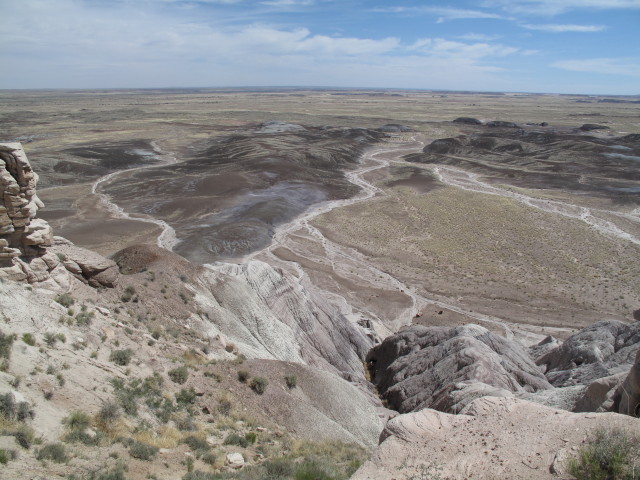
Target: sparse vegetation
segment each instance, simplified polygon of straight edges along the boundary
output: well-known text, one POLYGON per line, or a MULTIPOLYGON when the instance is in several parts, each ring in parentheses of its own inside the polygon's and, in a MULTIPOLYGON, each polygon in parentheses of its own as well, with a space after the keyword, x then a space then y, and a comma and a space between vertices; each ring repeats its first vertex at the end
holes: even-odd
POLYGON ((241 436, 234 432, 229 434, 224 440, 223 445, 232 445, 239 446, 245 448, 249 446, 249 441, 245 438, 241 436))
POLYGON ((121 301, 123 302, 127 302, 132 301, 136 292, 135 288, 133 286, 129 286, 125 288, 124 292, 121 297, 121 301))
POLYGON ((75 301, 72 296, 68 293, 58 295, 55 299, 55 301, 61 305, 67 308, 71 307, 75 302, 75 301))
POLYGON ((159 449, 156 447, 142 442, 136 441, 129 448, 129 454, 134 458, 142 460, 149 461, 155 457, 159 449))
POLYGON ((17 456, 17 452, 15 450, 11 449, 0 449, 0 464, 2 465, 6 465, 10 460, 14 460, 17 456))
POLYGON ((125 349, 121 350, 115 350, 111 352, 109 359, 118 365, 125 366, 129 364, 133 355, 133 351, 130 349, 125 349))
POLYGON ((8 370, 10 362, 11 351, 13 343, 16 338, 15 334, 5 334, 0 330, 0 371, 4 371, 8 370))
POLYGON ((250 386, 252 390, 259 394, 263 394, 266 390, 269 382, 266 378, 262 377, 253 377, 250 382, 249 385, 250 386))
POLYGON ((188 370, 185 366, 181 366, 171 370, 168 373, 169 378, 175 383, 179 384, 183 384, 187 381, 189 374, 188 370))
POLYGON ((250 374, 248 371, 244 370, 239 370, 237 373, 237 377, 240 382, 242 383, 246 383, 250 376, 250 374))
POLYGON ((30 346, 35 346, 36 344, 36 340, 34 335, 30 333, 24 333, 22 336, 22 341, 26 344, 30 346))
POLYGON ((570 459, 568 472, 579 480, 640 480, 640 437, 636 435, 631 435, 620 429, 612 429, 610 430, 597 430, 593 436, 579 450, 576 458, 570 459))
POLYGON ((35 456, 39 460, 50 460, 57 463, 66 463, 69 459, 67 455, 66 450, 64 445, 60 443, 49 443, 40 448, 35 456))
POLYGON ((292 389, 296 387, 297 385, 297 377, 294 375, 288 375, 284 377, 287 388, 292 389))

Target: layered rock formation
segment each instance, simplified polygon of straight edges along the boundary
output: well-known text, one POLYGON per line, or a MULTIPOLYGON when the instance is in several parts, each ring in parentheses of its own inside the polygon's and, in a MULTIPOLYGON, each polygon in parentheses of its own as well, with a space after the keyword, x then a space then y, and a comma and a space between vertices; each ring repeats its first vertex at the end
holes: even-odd
POLYGON ((47 222, 36 217, 38 209, 45 206, 37 196, 36 188, 39 177, 33 170, 20 143, 2 143, 0 147, 0 278, 6 278, 18 281, 23 281, 53 290, 69 290, 71 282, 70 275, 92 286, 114 286, 117 281, 118 272, 115 263, 93 252, 77 247, 70 242, 60 237, 54 239, 52 230, 47 222))
POLYGON ((503 396, 511 392, 534 392, 552 387, 524 349, 517 343, 508 341, 477 325, 468 325, 455 328, 418 326, 414 325, 388 338, 369 352, 367 360, 373 383, 377 386, 380 393, 391 407, 401 412, 417 411, 428 407, 443 411, 457 412, 473 398, 491 394, 503 396))
POLYGON ((369 352, 367 359, 372 379, 382 397, 391 407, 403 413, 429 408, 452 413, 461 411, 474 400, 483 396, 502 397, 515 397, 558 408, 580 412, 616 412, 637 417, 640 412, 640 368, 638 364, 640 353, 640 321, 629 325, 618 321, 602 321, 581 330, 562 343, 550 337, 526 350, 517 342, 507 340, 475 325, 468 325, 456 328, 411 326, 388 338, 369 352))
POLYGON ((0 198, 0 260, 6 265, 10 263, 10 259, 21 256, 31 257, 44 254, 43 248, 52 244, 52 232, 46 221, 35 218, 37 210, 44 206, 36 194, 36 187, 39 176, 33 171, 20 143, 5 143, 0 145, 0 187, 2 191, 0 198))

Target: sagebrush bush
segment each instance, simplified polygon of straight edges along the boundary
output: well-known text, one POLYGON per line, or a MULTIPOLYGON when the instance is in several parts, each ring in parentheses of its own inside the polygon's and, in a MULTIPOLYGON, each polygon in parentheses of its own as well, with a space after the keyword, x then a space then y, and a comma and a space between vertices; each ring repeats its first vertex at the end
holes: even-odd
POLYGON ((175 383, 179 384, 183 384, 187 381, 189 374, 188 370, 185 366, 181 366, 171 370, 168 373, 169 378, 175 383))
POLYGON ((237 377, 240 382, 244 383, 249 379, 250 375, 248 371, 244 370, 239 370, 237 373, 237 377))
POLYGON ((90 417, 87 413, 78 410, 73 412, 68 416, 63 419, 62 422, 69 430, 84 431, 91 425, 91 421, 90 417))
POLYGON ((11 460, 13 460, 18 457, 17 456, 17 452, 15 450, 9 449, 10 450, 4 449, 0 449, 0 464, 5 465, 11 460))
POLYGON ((115 401, 109 400, 104 403, 96 416, 97 420, 105 424, 109 424, 115 421, 119 418, 121 414, 120 407, 115 401))
POLYGON ((569 462, 569 473, 579 480, 640 480, 640 437, 636 435, 631 435, 621 429, 601 430, 596 431, 586 444, 579 449, 577 458, 572 458, 569 462))
POLYGON ((129 448, 129 454, 134 458, 142 460, 149 461, 155 457, 159 450, 157 447, 141 442, 135 441, 129 448))
POLYGON ((68 457, 64 445, 60 443, 50 443, 45 445, 37 451, 36 458, 39 460, 50 460, 57 463, 64 463, 68 461, 68 457))
POLYGON ((294 375, 289 375, 284 377, 285 379, 286 386, 290 389, 292 389, 296 387, 297 385, 297 377, 294 375))
POLYGON ((72 296, 68 293, 64 293, 57 296, 55 299, 56 302, 67 308, 71 307, 75 302, 75 301, 72 296))
POLYGON ((22 336, 22 341, 26 344, 30 346, 35 346, 36 344, 36 340, 34 335, 30 333, 24 333, 22 336))
POLYGON ((115 350, 111 352, 109 359, 118 365, 125 366, 129 364, 133 355, 133 351, 130 349, 125 349, 121 350, 115 350))
POLYGON ((249 385, 255 392, 259 394, 263 394, 265 392, 269 382, 266 378, 262 377, 256 377, 252 378, 249 385))
POLYGON ((234 445, 239 446, 245 448, 249 446, 249 441, 245 438, 235 433, 231 433, 224 439, 223 444, 226 445, 234 445))

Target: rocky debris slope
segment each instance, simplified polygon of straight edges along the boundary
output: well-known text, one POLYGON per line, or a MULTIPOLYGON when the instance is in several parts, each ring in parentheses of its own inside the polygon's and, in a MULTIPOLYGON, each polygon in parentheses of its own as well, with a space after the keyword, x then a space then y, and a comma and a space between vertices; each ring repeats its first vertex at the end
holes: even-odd
POLYGON ((552 387, 524 349, 516 342, 510 342, 478 325, 469 325, 453 328, 413 325, 389 337, 369 352, 367 361, 373 382, 390 407, 402 413, 419 410, 427 407, 448 412, 458 411, 472 399, 488 394, 498 394, 502 396, 511 392, 534 392, 552 387), (460 391, 466 392, 461 397, 460 391))
POLYGON ((352 476, 352 480, 388 480, 400 478, 431 478, 518 479, 527 480, 538 479, 567 478, 568 459, 576 455, 577 447, 598 429, 620 428, 632 435, 640 431, 640 420, 616 414, 572 413, 513 398, 484 397, 473 402, 459 415, 452 415, 429 409, 400 415, 388 422, 380 438, 381 443, 371 459, 352 476))
POLYGON ((73 278, 94 286, 103 286, 112 287, 117 283, 118 271, 115 263, 93 252, 83 249, 60 237, 53 237, 53 233, 48 223, 36 217, 38 209, 44 207, 37 195, 36 189, 38 176, 33 170, 20 143, 0 143, 0 277, 18 281, 25 281, 38 287, 55 291, 65 291, 69 289, 73 278))
POLYGON ((536 346, 532 347, 531 351, 536 363, 542 367, 550 383, 557 387, 583 386, 587 387, 576 401, 574 411, 613 411, 633 415, 639 402, 640 390, 637 380, 637 356, 640 352, 640 321, 628 324, 613 320, 598 322, 583 329, 570 337, 562 344, 549 339, 536 346), (542 346, 556 344, 553 348, 540 350, 542 346), (621 387, 626 380, 626 387, 621 387))
POLYGON ((204 266, 195 266, 176 254, 154 246, 140 245, 125 249, 113 256, 122 271, 137 275, 146 272, 170 272, 193 301, 180 306, 187 318, 183 321, 190 329, 221 344, 230 351, 241 353, 250 359, 267 359, 307 364, 339 375, 348 380, 365 385, 363 364, 365 356, 373 344, 363 328, 351 322, 332 305, 322 298, 305 289, 297 278, 261 261, 252 261, 242 264, 219 264, 204 266))

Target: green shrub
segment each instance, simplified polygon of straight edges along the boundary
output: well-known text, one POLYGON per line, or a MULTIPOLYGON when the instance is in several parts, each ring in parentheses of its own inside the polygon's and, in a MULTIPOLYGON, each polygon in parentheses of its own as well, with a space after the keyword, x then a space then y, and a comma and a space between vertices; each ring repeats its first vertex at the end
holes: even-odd
POLYGON ((204 440, 192 435, 189 435, 182 440, 182 444, 183 443, 187 444, 192 451, 208 451, 210 447, 208 443, 204 440))
POLYGON ((109 424, 115 421, 121 416, 120 407, 116 402, 110 400, 103 403, 101 408, 96 417, 98 421, 105 424, 109 424))
POLYGON ((224 440, 223 444, 226 445, 234 445, 239 446, 243 448, 249 447, 249 443, 247 439, 235 433, 230 433, 224 440))
POLYGON ((74 411, 68 416, 63 419, 62 422, 69 430, 82 431, 86 430, 91 424, 91 420, 88 414, 82 411, 74 411))
POLYGON ((75 302, 72 296, 68 293, 58 295, 55 299, 55 301, 65 307, 68 308, 74 304, 75 302))
POLYGON ((126 349, 122 350, 115 350, 111 352, 109 359, 118 365, 123 366, 128 365, 133 355, 133 351, 130 349, 126 349))
POLYGON ((129 454, 134 458, 142 460, 148 461, 154 458, 158 452, 159 449, 156 447, 145 443, 135 441, 129 448, 129 454))
POLYGON ((215 464, 217 459, 217 455, 214 453, 210 451, 208 451, 201 456, 201 461, 209 465, 213 465, 215 464))
POLYGON ((95 314, 96 313, 92 312, 81 311, 75 316, 77 325, 82 326, 86 326, 90 325, 93 318, 94 318, 95 314))
POLYGON ((578 457, 570 459, 568 471, 579 480, 638 480, 640 476, 640 437, 628 433, 620 429, 602 430, 596 430, 594 435, 578 452, 578 457))
POLYGON ((49 443, 44 446, 37 451, 36 458, 39 460, 50 460, 57 463, 64 463, 68 461, 68 457, 64 445, 60 443, 49 443))
POLYGON ((292 389, 296 387, 297 385, 297 379, 295 375, 289 375, 284 377, 285 379, 286 386, 290 389, 292 389))
POLYGON ((266 470, 268 477, 280 478, 284 478, 292 476, 294 472, 294 463, 288 459, 280 458, 264 462, 263 466, 266 470))
POLYGON ((255 443, 257 439, 257 434, 254 432, 247 432, 245 435, 245 439, 247 440, 249 444, 255 444, 255 443))
POLYGON ((29 333, 24 333, 22 336, 22 341, 26 344, 30 346, 35 346, 36 344, 36 340, 33 334, 29 333))
POLYGON ((0 371, 7 371, 9 367, 9 364, 12 346, 13 343, 16 338, 16 334, 5 334, 0 330, 0 371))
POLYGON ((17 451, 13 450, 0 449, 0 464, 5 465, 11 460, 13 460, 18 457, 17 456, 17 451))
POLYGON ((192 388, 186 389, 182 388, 179 392, 175 394, 176 402, 180 405, 186 406, 194 403, 197 396, 195 390, 192 388))
POLYGON ((122 302, 128 302, 132 300, 136 292, 134 287, 130 286, 127 286, 121 298, 122 302))
POLYGON ((0 415, 10 420, 21 422, 34 417, 35 415, 28 402, 20 402, 16 403, 12 394, 9 393, 0 395, 0 415))
POLYGON ((189 472, 181 478, 184 480, 219 480, 225 477, 222 477, 218 474, 211 473, 195 470, 196 471, 189 472))
POLYGON ((71 430, 65 434, 63 438, 64 441, 70 443, 81 443, 85 445, 92 446, 97 446, 100 442, 100 437, 98 434, 94 435, 91 435, 83 430, 71 430))
POLYGON ((16 441, 22 448, 26 449, 30 449, 31 445, 35 442, 35 434, 34 430, 30 427, 26 425, 22 425, 15 431, 9 433, 14 437, 16 441))
POLYGON ((51 332, 46 332, 43 337, 44 341, 49 347, 53 347, 58 340, 57 335, 51 332))
POLYGON ((262 377, 256 377, 252 378, 249 385, 255 392, 259 394, 263 394, 265 392, 269 382, 266 378, 262 377))
POLYGON ((239 370, 237 373, 238 380, 243 383, 244 383, 249 379, 250 375, 248 371, 244 370, 239 370))
POLYGON ((188 370, 185 366, 181 366, 171 370, 168 373, 169 378, 175 383, 179 384, 183 384, 187 381, 189 374, 188 370))
POLYGON ((334 480, 338 478, 338 473, 336 470, 328 461, 319 459, 312 459, 310 460, 306 460, 296 467, 294 476, 295 480, 334 480))

